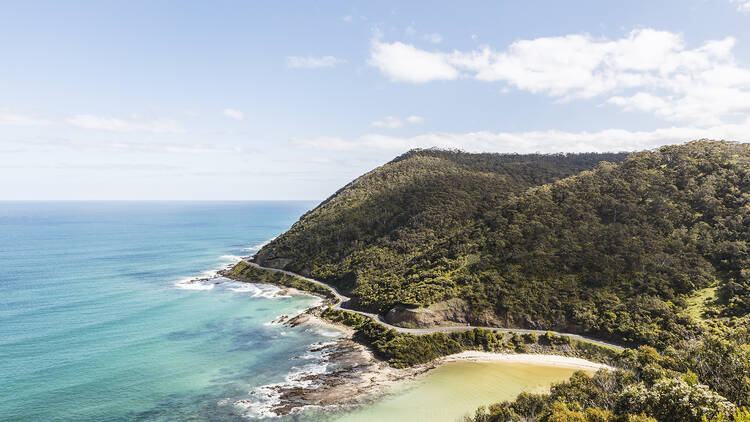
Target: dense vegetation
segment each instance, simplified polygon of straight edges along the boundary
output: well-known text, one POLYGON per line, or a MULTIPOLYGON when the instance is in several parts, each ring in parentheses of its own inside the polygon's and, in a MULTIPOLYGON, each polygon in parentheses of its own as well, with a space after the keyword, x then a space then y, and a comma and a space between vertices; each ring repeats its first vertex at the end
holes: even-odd
POLYGON ((488 330, 477 328, 468 331, 446 333, 440 332, 430 334, 418 335, 399 333, 363 315, 343 310, 328 308, 321 315, 330 321, 350 326, 356 330, 355 339, 371 347, 374 353, 394 367, 402 368, 428 362, 440 357, 468 350, 477 350, 491 352, 522 353, 550 353, 576 356, 606 363, 615 363, 620 352, 612 348, 548 332, 542 335, 531 333, 521 334, 499 330, 488 330))
POLYGON ((361 307, 369 310, 384 311, 396 304, 424 305, 459 294, 456 283, 442 268, 450 265, 471 263, 476 257, 461 253, 455 248, 469 249, 480 245, 446 244, 461 240, 460 236, 482 229, 485 216, 512 194, 592 168, 602 160, 621 161, 625 154, 521 155, 477 154, 436 150, 416 150, 405 154, 350 183, 303 217, 286 232, 261 250, 256 260, 263 265, 283 268, 329 282, 354 295, 361 307), (459 253, 464 261, 448 256, 459 253), (434 264, 426 261, 435 258, 434 264))
POLYGON ((383 312, 397 305, 424 306, 453 297, 465 299, 473 313, 467 318, 476 325, 489 324, 578 332, 635 345, 647 344, 662 348, 680 339, 697 336, 703 328, 685 312, 692 294, 714 287, 719 293, 716 301, 707 301, 702 317, 741 316, 750 311, 750 254, 747 244, 750 231, 750 145, 700 141, 631 154, 622 161, 622 155, 501 155, 435 151, 412 151, 352 182, 305 216, 287 232, 262 249, 256 258, 263 264, 305 273, 337 285, 352 295, 358 308, 383 312))
MULTIPOLYGON (((702 140, 628 155, 480 155, 443 151, 413 151, 357 179, 300 219, 291 229, 261 250, 256 258, 262 264, 301 272, 327 281, 352 294, 356 307, 383 313, 397 306, 422 307, 457 298, 471 310, 466 319, 478 325, 537 328, 588 334, 636 347, 611 361, 619 370, 588 375, 580 373, 543 395, 523 394, 516 400, 479 410, 473 421, 665 421, 748 422, 750 399, 750 351, 748 329, 750 302, 750 145, 702 140)), ((518 350, 539 345, 539 339, 518 342, 502 333, 482 331, 416 337, 399 334, 361 318, 328 310, 328 317, 357 327, 358 336, 394 365, 406 366, 466 348, 489 350, 518 350)))
POLYGON ((479 410, 470 421, 479 422, 533 421, 548 422, 564 421, 569 422, 664 421, 697 422, 750 422, 750 413, 746 410, 750 402, 750 351, 747 321, 741 321, 741 325, 734 329, 706 334, 698 341, 684 341, 659 353, 656 349, 646 346, 624 352, 619 358, 617 371, 599 371, 592 376, 579 371, 570 380, 553 386, 549 394, 520 394, 515 401, 499 403, 479 410))
POLYGON ((242 261, 237 264, 229 271, 224 274, 227 277, 238 280, 260 283, 265 283, 294 288, 298 290, 310 292, 328 298, 335 298, 335 295, 327 288, 318 284, 308 281, 302 278, 258 268, 242 261))

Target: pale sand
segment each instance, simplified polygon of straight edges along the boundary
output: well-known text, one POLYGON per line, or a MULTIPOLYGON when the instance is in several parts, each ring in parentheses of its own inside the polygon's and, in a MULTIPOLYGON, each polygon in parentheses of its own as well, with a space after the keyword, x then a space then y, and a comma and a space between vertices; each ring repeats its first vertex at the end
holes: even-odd
POLYGON ((441 362, 460 361, 485 362, 494 362, 525 363, 567 368, 595 371, 601 369, 614 370, 611 366, 604 364, 593 362, 580 358, 560 355, 544 354, 517 354, 497 353, 477 351, 465 351, 460 353, 447 356, 440 359, 441 362))
POLYGON ((351 343, 352 351, 348 354, 349 366, 338 373, 317 375, 321 384, 311 389, 293 388, 278 390, 280 401, 274 411, 281 415, 293 412, 303 403, 314 403, 318 406, 339 405, 353 405, 371 402, 398 385, 424 375, 448 362, 463 361, 484 363, 497 362, 528 364, 583 370, 592 372, 601 369, 614 370, 611 366, 593 362, 580 358, 549 354, 516 354, 475 351, 467 351, 439 358, 427 363, 404 369, 397 369, 380 360, 365 346, 351 342, 356 330, 342 324, 325 320, 319 316, 329 301, 320 295, 287 287, 281 286, 280 294, 309 295, 321 298, 322 302, 311 307, 297 315, 283 321, 283 323, 293 325, 306 324, 335 329, 342 332, 339 342, 347 340, 351 343))

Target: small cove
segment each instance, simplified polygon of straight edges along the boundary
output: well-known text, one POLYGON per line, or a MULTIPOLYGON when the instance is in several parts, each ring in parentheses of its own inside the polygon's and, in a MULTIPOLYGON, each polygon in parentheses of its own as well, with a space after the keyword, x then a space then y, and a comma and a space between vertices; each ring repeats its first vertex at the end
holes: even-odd
MULTIPOLYGON (((199 283, 185 283, 198 277, 211 277, 214 271, 251 252, 269 238, 285 230, 312 203, 64 203, 5 203, 0 209, 0 234, 15 241, 0 250, 0 257, 10 264, 0 286, 3 296, 0 317, 0 347, 5 357, 0 366, 11 381, 1 388, 0 415, 11 420, 147 420, 257 420, 258 412, 232 405, 236 400, 256 399, 249 393, 259 386, 282 382, 291 376, 316 373, 326 362, 305 358, 313 346, 337 337, 338 333, 309 326, 290 327, 269 323, 282 315, 294 315, 318 301, 307 295, 278 296, 276 287, 212 279, 199 283)), ((453 421, 483 405, 515 397, 521 391, 543 391, 552 382, 565 380, 575 369, 514 362, 482 362, 452 361, 418 378, 393 386, 385 397, 369 405, 344 411, 329 408, 264 420, 287 421, 453 421)))
MULTIPOLYGON (((410 421, 455 422, 465 415, 471 414, 480 406, 515 398, 520 392, 547 392, 551 384, 568 379, 577 369, 532 363, 452 361, 446 363, 424 375, 413 380, 393 387, 386 396, 372 404, 330 417, 324 420, 332 422, 369 422, 380 421, 403 422, 410 421)), ((319 416, 314 420, 321 420, 319 416)))

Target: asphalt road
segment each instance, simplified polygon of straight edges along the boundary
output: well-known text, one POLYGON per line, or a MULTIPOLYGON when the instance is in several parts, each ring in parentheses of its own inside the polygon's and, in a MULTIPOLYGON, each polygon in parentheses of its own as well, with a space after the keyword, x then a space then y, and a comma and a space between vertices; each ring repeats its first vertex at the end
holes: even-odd
POLYGON ((498 327, 478 326, 467 325, 431 328, 408 328, 392 325, 386 322, 381 315, 366 312, 348 308, 346 305, 351 299, 341 293, 333 286, 323 282, 288 271, 279 269, 261 266, 253 262, 245 261, 249 264, 258 268, 301 278, 305 280, 325 287, 332 291, 337 299, 337 303, 331 307, 335 309, 340 309, 360 314, 368 317, 382 324, 390 329, 394 329, 398 332, 419 335, 440 332, 452 332, 467 331, 476 328, 481 328, 487 330, 499 330, 521 334, 532 333, 542 335, 547 332, 588 342, 621 350, 625 349, 621 346, 600 340, 576 334, 559 332, 548 330, 539 330, 498 327))

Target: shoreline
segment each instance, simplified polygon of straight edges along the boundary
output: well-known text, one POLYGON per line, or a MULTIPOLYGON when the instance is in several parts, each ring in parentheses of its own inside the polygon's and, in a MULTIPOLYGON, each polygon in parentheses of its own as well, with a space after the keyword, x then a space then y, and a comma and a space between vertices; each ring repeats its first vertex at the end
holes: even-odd
POLYGON ((497 353, 471 350, 473 351, 465 351, 438 359, 443 363, 459 361, 484 363, 499 362, 509 363, 530 364, 590 371, 596 371, 600 369, 612 370, 616 369, 605 364, 594 362, 581 358, 569 356, 550 354, 526 353, 497 353))
MULTIPOLYGON (((274 397, 272 403, 260 403, 253 400, 239 400, 234 405, 247 408, 257 406, 263 407, 265 416, 276 417, 297 414, 313 408, 329 411, 353 410, 360 407, 371 405, 387 397, 401 387, 427 376, 447 364, 458 362, 470 362, 483 364, 504 363, 574 369, 592 373, 601 369, 614 370, 610 366, 593 362, 580 358, 559 355, 528 353, 519 354, 466 351, 436 359, 430 362, 403 369, 394 368, 376 357, 367 347, 352 340, 350 330, 340 338, 332 340, 330 344, 316 348, 314 344, 310 350, 323 351, 327 354, 326 365, 332 365, 326 372, 309 375, 301 379, 311 382, 307 386, 286 382, 272 384, 259 388, 274 397)), ((308 316, 301 321, 294 321, 297 317, 287 320, 283 324, 317 326, 342 330, 337 324, 328 323, 314 315, 304 313, 297 316, 308 316)))
MULTIPOLYGON (((600 369, 613 370, 611 366, 576 357, 553 354, 529 353, 499 353, 470 350, 438 358, 428 362, 404 369, 393 368, 385 361, 377 357, 370 348, 357 342, 354 338, 356 331, 349 326, 324 319, 320 315, 326 308, 335 304, 335 300, 320 294, 278 284, 259 281, 251 281, 231 276, 230 267, 218 272, 219 276, 238 282, 273 285, 280 288, 282 294, 306 295, 321 298, 322 302, 301 311, 297 315, 285 318, 278 322, 290 326, 309 325, 333 329, 343 334, 329 347, 329 361, 336 369, 310 377, 314 385, 306 387, 278 384, 272 386, 276 399, 274 405, 267 410, 279 416, 299 413, 310 407, 327 408, 351 408, 372 403, 386 395, 396 387, 414 380, 450 362, 473 362, 482 363, 503 362, 565 368, 594 372, 600 369)), ((244 406, 250 403, 244 401, 235 404, 244 406)))
MULTIPOLYGON (((466 350, 461 352, 437 358, 429 362, 414 366, 413 368, 425 368, 434 369, 446 363, 458 361, 485 363, 500 362, 509 363, 530 364, 590 371, 596 371, 600 369, 617 370, 612 366, 578 357, 549 353, 524 353, 490 352, 475 350, 466 350)), ((352 336, 356 331, 351 327, 326 320, 313 313, 307 313, 323 306, 318 305, 303 312, 296 317, 289 319, 287 323, 303 315, 308 315, 308 319, 299 323, 317 325, 342 331, 346 334, 346 339, 353 340, 352 336)), ((359 345, 378 362, 387 364, 387 362, 377 358, 367 346, 359 345)))

